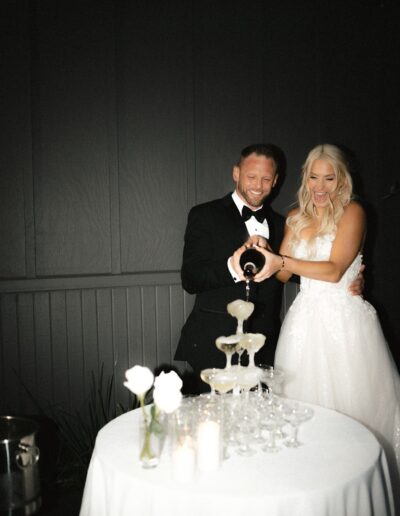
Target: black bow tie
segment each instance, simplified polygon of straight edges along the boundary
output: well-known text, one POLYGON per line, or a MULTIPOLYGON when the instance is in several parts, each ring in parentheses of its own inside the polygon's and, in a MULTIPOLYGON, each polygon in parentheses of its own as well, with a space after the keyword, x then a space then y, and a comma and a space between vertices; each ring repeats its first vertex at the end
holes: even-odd
POLYGON ((253 211, 249 209, 245 204, 242 209, 242 219, 245 221, 249 220, 253 215, 261 224, 265 219, 264 210, 262 209, 256 210, 258 211, 253 211))

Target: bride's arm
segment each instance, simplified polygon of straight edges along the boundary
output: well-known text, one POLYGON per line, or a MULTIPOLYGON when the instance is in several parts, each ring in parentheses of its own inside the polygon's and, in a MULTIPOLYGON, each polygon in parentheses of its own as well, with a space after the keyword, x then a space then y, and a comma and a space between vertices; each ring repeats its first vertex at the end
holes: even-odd
POLYGON ((336 235, 328 261, 309 261, 296 259, 289 256, 277 255, 270 253, 265 250, 260 250, 266 257, 266 264, 260 273, 256 276, 255 281, 261 281, 271 276, 277 272, 281 275, 283 271, 305 277, 330 282, 338 282, 352 262, 362 246, 365 230, 365 212, 359 204, 352 202, 345 209, 341 219, 338 224, 336 235))
MULTIPOLYGON (((293 232, 291 228, 285 223, 284 236, 280 248, 279 253, 281 262, 280 263, 281 266, 275 274, 276 278, 285 283, 290 279, 293 273, 283 267, 286 256, 290 256, 291 250, 289 244, 293 237, 293 232)), ((297 207, 296 209, 289 211, 288 217, 294 215, 298 211, 297 207)))
MULTIPOLYGON (((285 283, 290 279, 293 273, 281 267, 283 266, 284 260, 283 256, 291 254, 289 243, 293 237, 293 232, 291 228, 285 223, 284 230, 284 236, 280 248, 279 253, 281 268, 277 270, 275 274, 276 278, 285 283)), ((253 278, 255 282, 259 282, 264 280, 271 276, 265 276, 264 268, 253 278)), ((259 251, 261 247, 269 251, 268 256, 272 255, 277 256, 272 254, 272 250, 269 245, 266 246, 259 242, 252 243, 259 251)), ((292 216, 298 211, 298 208, 295 208, 288 213, 287 217, 292 216)))

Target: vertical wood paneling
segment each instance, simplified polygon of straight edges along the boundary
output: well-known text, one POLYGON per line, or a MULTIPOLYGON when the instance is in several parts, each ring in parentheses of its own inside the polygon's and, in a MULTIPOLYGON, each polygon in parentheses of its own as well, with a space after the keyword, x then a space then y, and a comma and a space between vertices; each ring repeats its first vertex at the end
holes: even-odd
POLYGON ((104 57, 108 55, 104 34, 109 32, 108 19, 113 17, 103 7, 110 4, 87 1, 75 3, 72 10, 70 3, 65 1, 55 2, 46 0, 35 3, 36 52, 34 56, 33 123, 36 137, 34 141, 35 185, 35 215, 37 242, 37 275, 101 274, 111 272, 111 254, 108 143, 109 88, 107 80, 108 67, 104 57))
MULTIPOLYGON (((316 0, 306 0, 300 3, 264 2, 265 29, 262 49, 264 66, 262 72, 263 112, 263 140, 274 142, 282 148, 287 157, 287 171, 285 180, 273 204, 276 210, 285 215, 292 206, 299 183, 300 170, 307 151, 319 141, 320 132, 318 84, 315 78, 319 75, 318 64, 318 50, 316 36, 321 27, 317 19, 315 8, 316 0)), ((324 55, 325 62, 328 67, 329 59, 324 55)))
POLYGON ((229 1, 229 17, 225 3, 209 0, 194 3, 194 32, 196 45, 194 59, 195 89, 195 112, 196 184, 196 202, 204 202, 224 195, 233 188, 232 167, 238 159, 242 148, 249 144, 259 142, 262 138, 262 95, 261 86, 262 67, 269 65, 262 62, 261 55, 263 27, 260 12, 263 2, 253 0, 244 9, 242 0, 229 1))
POLYGON ((135 365, 144 365, 143 347, 143 327, 142 322, 143 322, 142 289, 139 287, 129 287, 127 293, 127 313, 128 335, 128 366, 132 367, 135 365))
MULTIPOLYGON (((42 409, 50 403, 51 399, 51 390, 44 390, 41 388, 43 379, 44 384, 49 378, 51 380, 51 370, 47 367, 47 372, 50 376, 46 378, 42 378, 40 359, 44 357, 38 354, 37 325, 38 323, 40 329, 40 323, 36 318, 35 295, 30 293, 25 294, 19 294, 17 298, 18 322, 18 346, 20 357, 20 366, 18 370, 18 380, 23 382, 20 389, 21 392, 27 390, 31 395, 31 399, 26 396, 21 396, 22 402, 20 408, 21 411, 34 412, 38 412, 38 406, 42 409)), ((39 341, 39 351, 41 344, 39 341)), ((47 357, 43 359, 47 362, 47 357)))
POLYGON ((171 364, 172 360, 170 351, 171 343, 171 332, 170 309, 170 298, 169 286, 156 286, 156 336, 157 358, 157 364, 171 364))
MULTIPOLYGON (((383 85, 382 80, 384 69, 384 57, 381 46, 371 45, 370 41, 376 41, 382 38, 382 19, 384 12, 378 3, 364 4, 356 11, 349 5, 339 8, 333 3, 330 7, 319 11, 321 21, 326 28, 318 37, 319 52, 318 83, 320 87, 320 110, 322 137, 339 143, 352 142, 352 151, 361 150, 360 157, 372 147, 377 148, 380 131, 375 131, 376 123, 380 118, 381 102, 383 85), (337 51, 331 54, 329 61, 324 60, 323 56, 330 51, 334 38, 336 42, 337 51), (335 81, 337 94, 328 96, 324 94, 335 81), (364 130, 354 133, 354 118, 364 130), (336 27, 340 22, 342 38, 338 39, 336 27), (367 44, 368 52, 364 52, 367 44), (371 98, 378 101, 371 102, 371 98)), ((371 181, 379 177, 379 173, 371 177, 371 181)))
POLYGON ((193 135, 188 133, 191 129, 193 103, 192 92, 187 84, 192 82, 191 64, 188 58, 188 49, 191 45, 191 3, 183 0, 173 0, 166 2, 152 0, 145 2, 128 2, 120 3, 117 49, 118 63, 118 92, 120 180, 121 226, 121 256, 123 272, 161 270, 177 270, 181 260, 181 246, 176 242, 182 242, 188 203, 188 176, 194 164, 188 162, 192 154, 193 135))
POLYGON ((38 368, 36 342, 35 336, 36 330, 35 326, 34 305, 34 296, 30 293, 25 294, 21 293, 16 296, 17 320, 18 341, 17 346, 20 351, 20 366, 17 373, 18 382, 23 382, 19 384, 18 392, 21 400, 20 407, 21 412, 29 413, 33 413, 37 412, 37 408, 34 404, 33 400, 28 398, 26 391, 30 392, 35 400, 42 404, 44 400, 39 400, 37 387, 39 378, 38 373, 38 368))
POLYGON ((9 278, 18 276, 22 277, 26 275, 25 260, 25 239, 23 193, 23 178, 20 170, 16 171, 14 166, 3 162, 1 166, 0 183, 0 195, 7 200, 0 203, 0 219, 2 223, 0 227, 0 239, 3 244, 0 255, 0 276, 9 278))
POLYGON ((125 288, 113 289, 112 294, 113 326, 113 338, 114 360, 115 390, 115 399, 126 405, 129 398, 129 391, 123 386, 124 374, 129 365, 128 360, 127 305, 127 293, 125 288))
POLYGON ((156 309, 156 295, 155 297, 156 287, 142 288, 142 305, 143 335, 143 364, 153 369, 158 364, 157 347, 157 332, 156 309))
POLYGON ((37 381, 36 388, 36 394, 38 398, 47 404, 53 402, 53 389, 54 385, 53 380, 53 354, 51 342, 50 316, 49 295, 47 292, 34 293, 34 330, 35 328, 34 338, 36 353, 35 352, 37 381))
POLYGON ((70 409, 70 368, 67 327, 67 318, 66 295, 65 291, 50 292, 50 321, 53 356, 54 399, 56 405, 65 409, 70 409))
POLYGON ((98 289, 96 294, 97 298, 97 315, 98 337, 99 366, 104 365, 104 374, 109 376, 113 374, 114 355, 113 344, 112 300, 112 294, 110 289, 98 289))
POLYGON ((117 94, 116 71, 116 33, 117 29, 115 25, 116 21, 115 16, 116 7, 112 1, 108 9, 108 19, 107 24, 108 30, 104 30, 103 36, 104 40, 104 57, 106 69, 107 107, 107 133, 108 155, 109 180, 110 200, 110 220, 111 240, 110 244, 111 258, 111 268, 113 274, 121 274, 121 251, 120 228, 119 160, 118 151, 118 107, 117 94))
MULTIPOLYGON (((5 308, 4 301, 4 296, 0 296, 0 386, 1 392, 5 392, 6 385, 5 370, 6 365, 5 362, 6 351, 5 350, 6 345, 8 345, 5 335, 4 330, 5 326, 4 315, 5 308)), ((2 402, 0 398, 0 410, 4 410, 3 408, 5 404, 5 401, 4 397, 2 402)))
POLYGON ((24 183, 25 175, 31 176, 31 133, 30 129, 29 46, 28 1, 13 2, 6 1, 0 3, 0 46, 1 50, 0 69, 0 118, 2 126, 0 133, 0 230, 0 277, 23 277, 32 273, 25 246, 32 243, 32 214, 30 201, 32 196, 32 191, 24 200, 24 183), (25 234, 26 225, 25 214, 29 220, 28 230, 25 234))
POLYGON ((3 406, 4 412, 18 412, 20 409, 20 383, 16 375, 20 373, 19 347, 18 342, 17 296, 14 294, 8 294, 1 296, 2 346, 2 374, 4 389, 2 390, 3 396, 0 397, 0 402, 3 406), (7 393, 6 397, 3 395, 7 393))
POLYGON ((82 291, 82 328, 83 344, 84 366, 84 376, 86 384, 90 385, 92 374, 96 376, 98 375, 100 367, 99 361, 98 338, 97 313, 96 298, 96 291, 93 289, 86 289, 82 291))
POLYGON ((68 358, 67 366, 68 370, 69 384, 70 404, 71 408, 76 408, 81 406, 87 394, 85 389, 86 385, 84 374, 85 367, 84 362, 83 344, 82 337, 82 315, 81 292, 77 290, 73 290, 66 293, 66 320, 67 324, 66 328, 67 334, 68 358))

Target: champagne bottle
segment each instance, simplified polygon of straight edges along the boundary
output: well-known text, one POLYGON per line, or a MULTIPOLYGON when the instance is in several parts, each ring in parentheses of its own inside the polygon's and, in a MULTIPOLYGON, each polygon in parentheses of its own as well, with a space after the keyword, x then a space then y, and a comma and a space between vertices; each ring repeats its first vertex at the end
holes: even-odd
POLYGON ((253 248, 249 248, 243 252, 240 258, 240 265, 246 278, 251 279, 261 270, 265 263, 265 258, 263 254, 257 250, 253 248))

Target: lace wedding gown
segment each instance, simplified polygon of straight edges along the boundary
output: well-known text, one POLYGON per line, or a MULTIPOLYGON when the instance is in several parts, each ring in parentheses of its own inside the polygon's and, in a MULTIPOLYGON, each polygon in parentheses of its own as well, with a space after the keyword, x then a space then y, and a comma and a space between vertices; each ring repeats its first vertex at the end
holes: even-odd
MULTIPOLYGON (((374 308, 359 296, 352 296, 348 291, 348 285, 357 275, 362 262, 359 254, 338 283, 301 278, 301 289, 289 310, 283 323, 276 352, 275 365, 285 371, 285 396, 337 410, 361 422, 373 432, 384 447, 391 471, 394 491, 399 490, 398 475, 400 463, 400 381, 397 369, 384 337, 374 308)), ((302 240, 298 243, 295 253, 295 258, 321 261, 329 259, 334 236, 317 237, 314 245, 302 240)))

